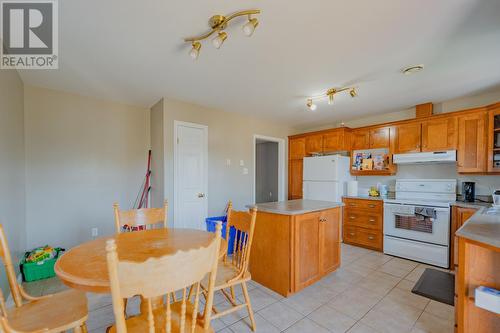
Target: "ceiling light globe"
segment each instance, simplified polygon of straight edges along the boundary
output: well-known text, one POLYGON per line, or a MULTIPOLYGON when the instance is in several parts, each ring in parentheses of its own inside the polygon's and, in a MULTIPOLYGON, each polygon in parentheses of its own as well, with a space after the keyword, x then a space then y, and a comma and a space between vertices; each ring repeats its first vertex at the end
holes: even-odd
POLYGON ((312 100, 313 99, 308 99, 307 102, 307 104, 306 104, 309 110, 311 111, 315 111, 317 107, 318 106, 314 104, 312 100))
POLYGON ((317 105, 315 104, 310 104, 312 105, 308 108, 312 111, 315 111, 317 109, 317 105))
POLYGON ((250 19, 247 23, 243 25, 242 29, 245 35, 249 37, 252 36, 255 30, 259 23, 257 19, 255 18, 251 19, 250 19))
POLYGON ((357 93, 355 89, 354 88, 349 91, 351 92, 349 92, 351 97, 353 98, 357 97, 357 93))
POLYGON ((221 49, 220 48, 224 42, 227 38, 227 33, 225 32, 219 32, 217 37, 215 37, 212 41, 213 46, 217 49, 221 49))
POLYGON ((199 56, 200 51, 201 47, 201 43, 197 42, 193 42, 192 44, 192 48, 189 53, 189 56, 194 60, 196 60, 199 56))

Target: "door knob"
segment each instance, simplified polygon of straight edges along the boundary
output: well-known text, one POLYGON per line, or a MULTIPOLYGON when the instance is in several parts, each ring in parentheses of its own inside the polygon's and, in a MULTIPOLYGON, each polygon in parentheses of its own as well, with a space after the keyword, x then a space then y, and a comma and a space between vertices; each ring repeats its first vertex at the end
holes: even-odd
POLYGON ((198 198, 202 198, 206 196, 205 195, 204 193, 199 193, 197 194, 198 198))

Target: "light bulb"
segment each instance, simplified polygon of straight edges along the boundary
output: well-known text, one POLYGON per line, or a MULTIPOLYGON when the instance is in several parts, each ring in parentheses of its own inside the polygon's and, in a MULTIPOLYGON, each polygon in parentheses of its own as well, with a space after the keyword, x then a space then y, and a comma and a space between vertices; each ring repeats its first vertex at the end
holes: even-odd
POLYGON ((223 31, 218 33, 218 36, 213 39, 212 42, 215 48, 219 49, 227 38, 227 33, 223 31))
POLYGON ((192 44, 192 48, 189 53, 190 57, 194 60, 195 60, 198 58, 200 51, 201 47, 201 43, 197 42, 193 42, 192 44))
POLYGON ((329 96, 328 94, 328 104, 331 105, 333 104, 334 98, 334 94, 330 94, 329 96))
POLYGON ((259 23, 257 19, 255 18, 251 19, 249 19, 249 21, 245 24, 244 24, 242 28, 245 35, 249 37, 253 34, 255 30, 259 23))
POLYGON ((309 110, 311 111, 315 111, 317 109, 317 105, 313 103, 312 99, 308 99, 306 104, 309 110))
POLYGON ((349 92, 351 97, 353 98, 357 96, 357 93, 355 89, 356 88, 352 88, 349 92))

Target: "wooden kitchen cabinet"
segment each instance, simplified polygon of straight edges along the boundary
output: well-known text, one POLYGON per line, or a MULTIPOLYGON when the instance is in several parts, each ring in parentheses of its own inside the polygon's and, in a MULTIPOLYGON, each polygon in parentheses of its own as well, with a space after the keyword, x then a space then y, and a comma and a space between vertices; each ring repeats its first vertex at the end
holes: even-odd
POLYGON ((301 138, 290 139, 289 142, 289 159, 302 159, 306 154, 305 142, 305 138, 301 137, 301 138))
POLYGON ((368 248, 379 251, 383 251, 383 200, 348 198, 344 198, 343 229, 343 238, 345 243, 368 248))
POLYGON ((390 128, 388 127, 380 127, 382 128, 378 128, 370 130, 370 148, 372 149, 385 148, 389 148, 390 146, 390 128))
POLYGON ((421 152, 421 122, 413 122, 411 123, 401 124, 397 126, 396 143, 396 153, 404 153, 421 152))
POLYGON ((489 107, 489 120, 488 133, 487 135, 488 139, 487 162, 487 171, 491 173, 500 173, 500 158, 497 157, 500 156, 500 103, 497 103, 489 107))
POLYGON ((345 151, 350 150, 350 134, 349 129, 345 128, 339 128, 329 131, 323 135, 323 152, 327 153, 330 152, 341 151, 345 151))
POLYGON ((352 132, 351 137, 352 142, 351 149, 354 150, 366 149, 369 148, 370 144, 370 130, 366 130, 362 129, 364 130, 356 130, 352 132))
POLYGON ((457 145, 457 118, 453 116, 430 120, 424 121, 423 120, 421 130, 421 152, 430 152, 456 149, 457 145))
POLYGON ((303 192, 303 159, 294 159, 289 161, 289 199, 301 199, 303 192))
POLYGON ((258 210, 250 263, 250 270, 253 280, 284 296, 289 296, 318 281, 326 275, 332 272, 340 266, 340 228, 342 207, 337 207, 310 213, 295 215, 287 215, 283 213, 274 213, 258 210))
POLYGON ((295 262, 295 286, 298 290, 302 289, 311 284, 319 279, 321 270, 320 267, 320 246, 319 242, 321 213, 309 213, 297 217, 295 221, 295 240, 294 247, 296 255, 295 262))
POLYGON ((324 152, 323 151, 323 135, 319 134, 315 134, 317 135, 309 135, 305 137, 305 145, 306 155, 311 156, 309 155, 320 153, 324 152))
POLYGON ((457 171, 460 173, 481 173, 487 171, 486 162, 487 158, 486 154, 487 136, 486 134, 487 114, 485 110, 458 116, 458 138, 457 161, 457 171))
POLYGON ((467 207, 453 206, 452 211, 451 227, 450 244, 450 269, 453 270, 457 269, 458 263, 458 239, 455 233, 474 213, 476 213, 477 209, 467 207))

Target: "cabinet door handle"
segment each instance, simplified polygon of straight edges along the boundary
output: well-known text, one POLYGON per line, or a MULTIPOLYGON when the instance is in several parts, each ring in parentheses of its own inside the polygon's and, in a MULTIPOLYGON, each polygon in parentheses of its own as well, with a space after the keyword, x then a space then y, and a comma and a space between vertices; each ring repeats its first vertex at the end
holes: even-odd
POLYGON ((369 208, 374 208, 377 206, 373 204, 371 204, 370 203, 369 208))
POLYGON ((374 240, 374 236, 368 236, 369 241, 370 240, 374 240))
POLYGON ((375 219, 369 219, 369 222, 374 223, 375 221, 375 219))
POLYGON ((354 216, 349 216, 350 219, 356 219, 356 217, 354 216))
POLYGON ((352 236, 356 235, 355 234, 355 233, 350 232, 352 233, 348 233, 352 236))

